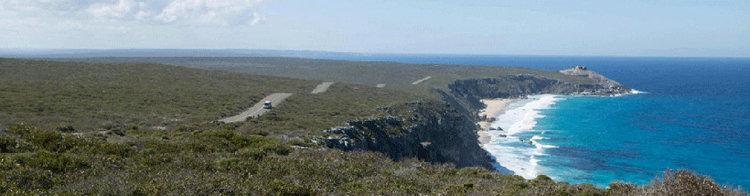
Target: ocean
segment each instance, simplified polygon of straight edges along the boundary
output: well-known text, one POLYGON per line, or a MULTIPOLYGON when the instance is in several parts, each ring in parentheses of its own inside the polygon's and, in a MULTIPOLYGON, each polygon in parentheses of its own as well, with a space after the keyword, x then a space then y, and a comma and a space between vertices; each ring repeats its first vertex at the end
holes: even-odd
POLYGON ((387 61, 426 64, 447 64, 512 66, 551 70, 567 69, 572 66, 581 65, 641 92, 615 97, 540 95, 511 104, 499 115, 495 126, 503 127, 503 131, 491 132, 492 142, 484 147, 497 158, 500 165, 518 175, 530 178, 544 174, 556 180, 567 181, 574 184, 589 183, 605 188, 611 181, 622 181, 645 185, 668 169, 688 169, 711 177, 721 184, 746 189, 750 186, 750 125, 750 58, 682 58, 511 56, 446 55, 328 55, 301 57, 342 60, 373 61, 387 61))

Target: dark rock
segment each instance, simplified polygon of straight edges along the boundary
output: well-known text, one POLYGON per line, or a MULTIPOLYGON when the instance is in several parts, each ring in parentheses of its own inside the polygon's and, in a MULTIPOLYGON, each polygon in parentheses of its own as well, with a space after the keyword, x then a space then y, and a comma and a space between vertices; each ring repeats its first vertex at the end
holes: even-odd
POLYGON ((467 167, 478 166, 492 169, 493 160, 477 143, 477 136, 475 132, 478 128, 474 122, 466 116, 444 105, 435 103, 421 103, 417 104, 407 103, 406 105, 411 108, 417 118, 400 119, 395 117, 375 118, 367 120, 347 122, 351 126, 329 130, 326 132, 344 134, 340 136, 322 139, 328 147, 341 149, 346 151, 355 150, 365 150, 381 152, 392 159, 398 161, 408 157, 415 157, 429 162, 448 163, 453 163, 458 167, 467 167))

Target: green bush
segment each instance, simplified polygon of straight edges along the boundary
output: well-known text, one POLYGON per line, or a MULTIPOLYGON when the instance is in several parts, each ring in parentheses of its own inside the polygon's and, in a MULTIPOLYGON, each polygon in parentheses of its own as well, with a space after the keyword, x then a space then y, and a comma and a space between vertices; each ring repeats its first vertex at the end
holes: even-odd
MULTIPOLYGON (((173 161, 177 159, 174 155, 170 154, 158 153, 143 153, 136 156, 134 156, 129 160, 133 163, 137 165, 142 166, 149 168, 157 168, 160 166, 168 165, 172 163, 173 163, 173 161)), ((152 149, 145 149, 148 150, 154 150, 152 149)))
POLYGON ((23 166, 41 169, 45 170, 49 170, 56 173, 66 172, 81 169, 89 167, 89 164, 85 162, 78 158, 66 153, 56 153, 42 150, 35 153, 28 155, 18 155, 18 163, 23 166))
POLYGON ((253 159, 249 159, 242 157, 233 157, 229 158, 225 158, 217 160, 214 165, 214 168, 219 171, 228 172, 233 172, 255 174, 257 169, 257 163, 253 159))
POLYGON ((28 168, 21 168, 23 169, 1 171, 4 183, 12 188, 12 187, 16 187, 22 189, 21 192, 26 192, 31 190, 44 189, 48 189, 60 183, 56 176, 52 171, 42 169, 28 168))
POLYGON ((280 155, 286 155, 290 154, 293 150, 294 149, 289 146, 284 144, 279 141, 272 141, 274 142, 269 142, 265 143, 261 146, 259 147, 261 148, 268 152, 273 153, 280 155))
POLYGON ((30 144, 22 140, 17 137, 13 137, 6 135, 0 135, 0 153, 17 153, 30 152, 35 150, 35 148, 30 144))
POLYGON ((621 182, 613 182, 608 185, 607 189, 608 195, 625 195, 632 194, 640 192, 639 187, 633 184, 621 182))
POLYGON ((536 181, 551 181, 553 180, 549 177, 545 175, 538 175, 535 180, 536 181))
POLYGON ((178 142, 165 141, 145 140, 147 141, 130 142, 129 145, 134 146, 140 146, 143 148, 147 149, 156 153, 176 153, 184 151, 189 149, 185 149, 185 146, 179 144, 178 142))
POLYGON ((6 154, 2 153, 4 154, 0 154, 0 171, 10 170, 14 169, 18 167, 15 157, 15 154, 6 154))
POLYGON ((53 152, 66 152, 76 147, 88 146, 92 145, 91 141, 68 134, 64 134, 59 132, 33 128, 25 129, 22 138, 27 141, 34 145, 46 150, 53 152))
POLYGON ((8 128, 8 132, 13 134, 17 134, 18 135, 23 136, 31 132, 31 130, 33 130, 37 128, 32 125, 31 125, 24 123, 13 123, 15 124, 11 124, 8 128))
POLYGON ((279 180, 277 179, 269 183, 267 187, 274 193, 278 195, 302 196, 316 195, 309 185, 302 184, 298 183, 290 182, 287 180, 279 180))
POLYGON ((236 152, 237 155, 243 158, 250 158, 255 160, 259 160, 266 156, 269 153, 265 150, 267 149, 253 148, 245 148, 236 152))
POLYGON ((88 151, 92 153, 99 154, 109 155, 113 155, 121 157, 126 157, 131 156, 134 151, 134 149, 130 146, 125 144, 111 143, 102 143, 100 144, 92 147, 88 151))
POLYGON ((281 155, 286 155, 292 152, 292 148, 278 140, 268 138, 263 136, 244 134, 233 131, 204 131, 192 136, 195 141, 192 145, 192 148, 197 151, 214 152, 235 152, 240 149, 245 148, 256 148, 263 149, 264 151, 281 155))
MULTIPOLYGON (((15 187, 16 187, 15 185, 9 182, 4 178, 0 178, 0 194, 5 195, 11 195, 7 192, 9 192, 15 187)), ((0 173, 4 173, 5 172, 0 172, 0 173)))
POLYGON ((591 184, 578 184, 573 186, 567 190, 569 193, 573 193, 573 195, 578 196, 602 196, 606 194, 606 192, 601 189, 599 189, 595 186, 591 184))

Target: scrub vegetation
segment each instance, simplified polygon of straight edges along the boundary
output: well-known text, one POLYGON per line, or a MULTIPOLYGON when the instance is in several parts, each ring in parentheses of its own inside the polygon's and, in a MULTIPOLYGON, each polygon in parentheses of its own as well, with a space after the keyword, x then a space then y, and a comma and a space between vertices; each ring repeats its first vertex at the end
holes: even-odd
POLYGON ((417 101, 437 102, 430 96, 408 93, 395 89, 383 89, 357 84, 334 84, 327 92, 314 95, 308 94, 320 81, 203 70, 157 64, 98 64, 7 59, 0 59, 0 195, 365 195, 708 195, 748 195, 740 190, 722 187, 709 178, 687 171, 666 171, 664 176, 644 186, 615 182, 605 189, 586 184, 572 185, 541 176, 529 181, 518 176, 500 174, 476 167, 457 168, 452 164, 429 163, 414 159, 406 159, 396 162, 380 153, 361 151, 346 152, 325 147, 316 138, 327 135, 323 130, 344 125, 348 121, 387 116, 409 119, 411 110, 403 103, 417 101), (240 123, 224 124, 215 122, 221 117, 239 113, 265 96, 277 92, 296 93, 267 114, 240 123), (387 113, 376 108, 391 107, 405 112, 387 113))
POLYGON ((83 131, 92 131, 98 129, 123 128, 133 125, 144 127, 163 127, 171 130, 179 127, 204 126, 223 117, 235 115, 248 108, 264 97, 273 93, 295 93, 267 117, 253 121, 286 119, 284 124, 262 123, 253 127, 273 130, 284 129, 323 129, 342 125, 346 121, 373 115, 377 106, 386 106, 396 102, 418 100, 418 96, 398 91, 358 85, 334 84, 325 94, 309 94, 320 81, 305 80, 195 69, 156 64, 98 64, 7 59, 0 59, 0 129, 14 122, 28 122, 44 128, 67 128, 83 131))
POLYGON ((385 88, 398 90, 430 96, 434 96, 432 89, 447 90, 448 84, 456 80, 470 79, 522 74, 531 74, 551 78, 559 79, 566 82, 586 84, 594 81, 575 76, 562 74, 556 71, 551 71, 514 67, 485 66, 433 65, 410 64, 390 62, 365 62, 272 57, 219 57, 215 58, 201 57, 165 57, 163 58, 107 58, 57 59, 55 60, 103 63, 157 63, 202 69, 227 71, 257 75, 269 75, 302 79, 327 81, 375 86, 379 84, 386 84, 385 88), (431 77, 415 86, 411 83, 427 77, 431 77))

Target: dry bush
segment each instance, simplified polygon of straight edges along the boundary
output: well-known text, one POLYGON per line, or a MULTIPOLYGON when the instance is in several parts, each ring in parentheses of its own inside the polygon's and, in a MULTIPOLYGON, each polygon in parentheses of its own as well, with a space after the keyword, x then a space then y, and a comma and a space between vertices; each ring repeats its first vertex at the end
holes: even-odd
POLYGON ((734 195, 740 196, 747 195, 749 194, 744 193, 739 190, 722 187, 709 177, 704 175, 699 175, 691 171, 683 170, 668 170, 664 172, 662 179, 654 179, 645 189, 642 195, 667 196, 701 195, 709 196, 734 195))

